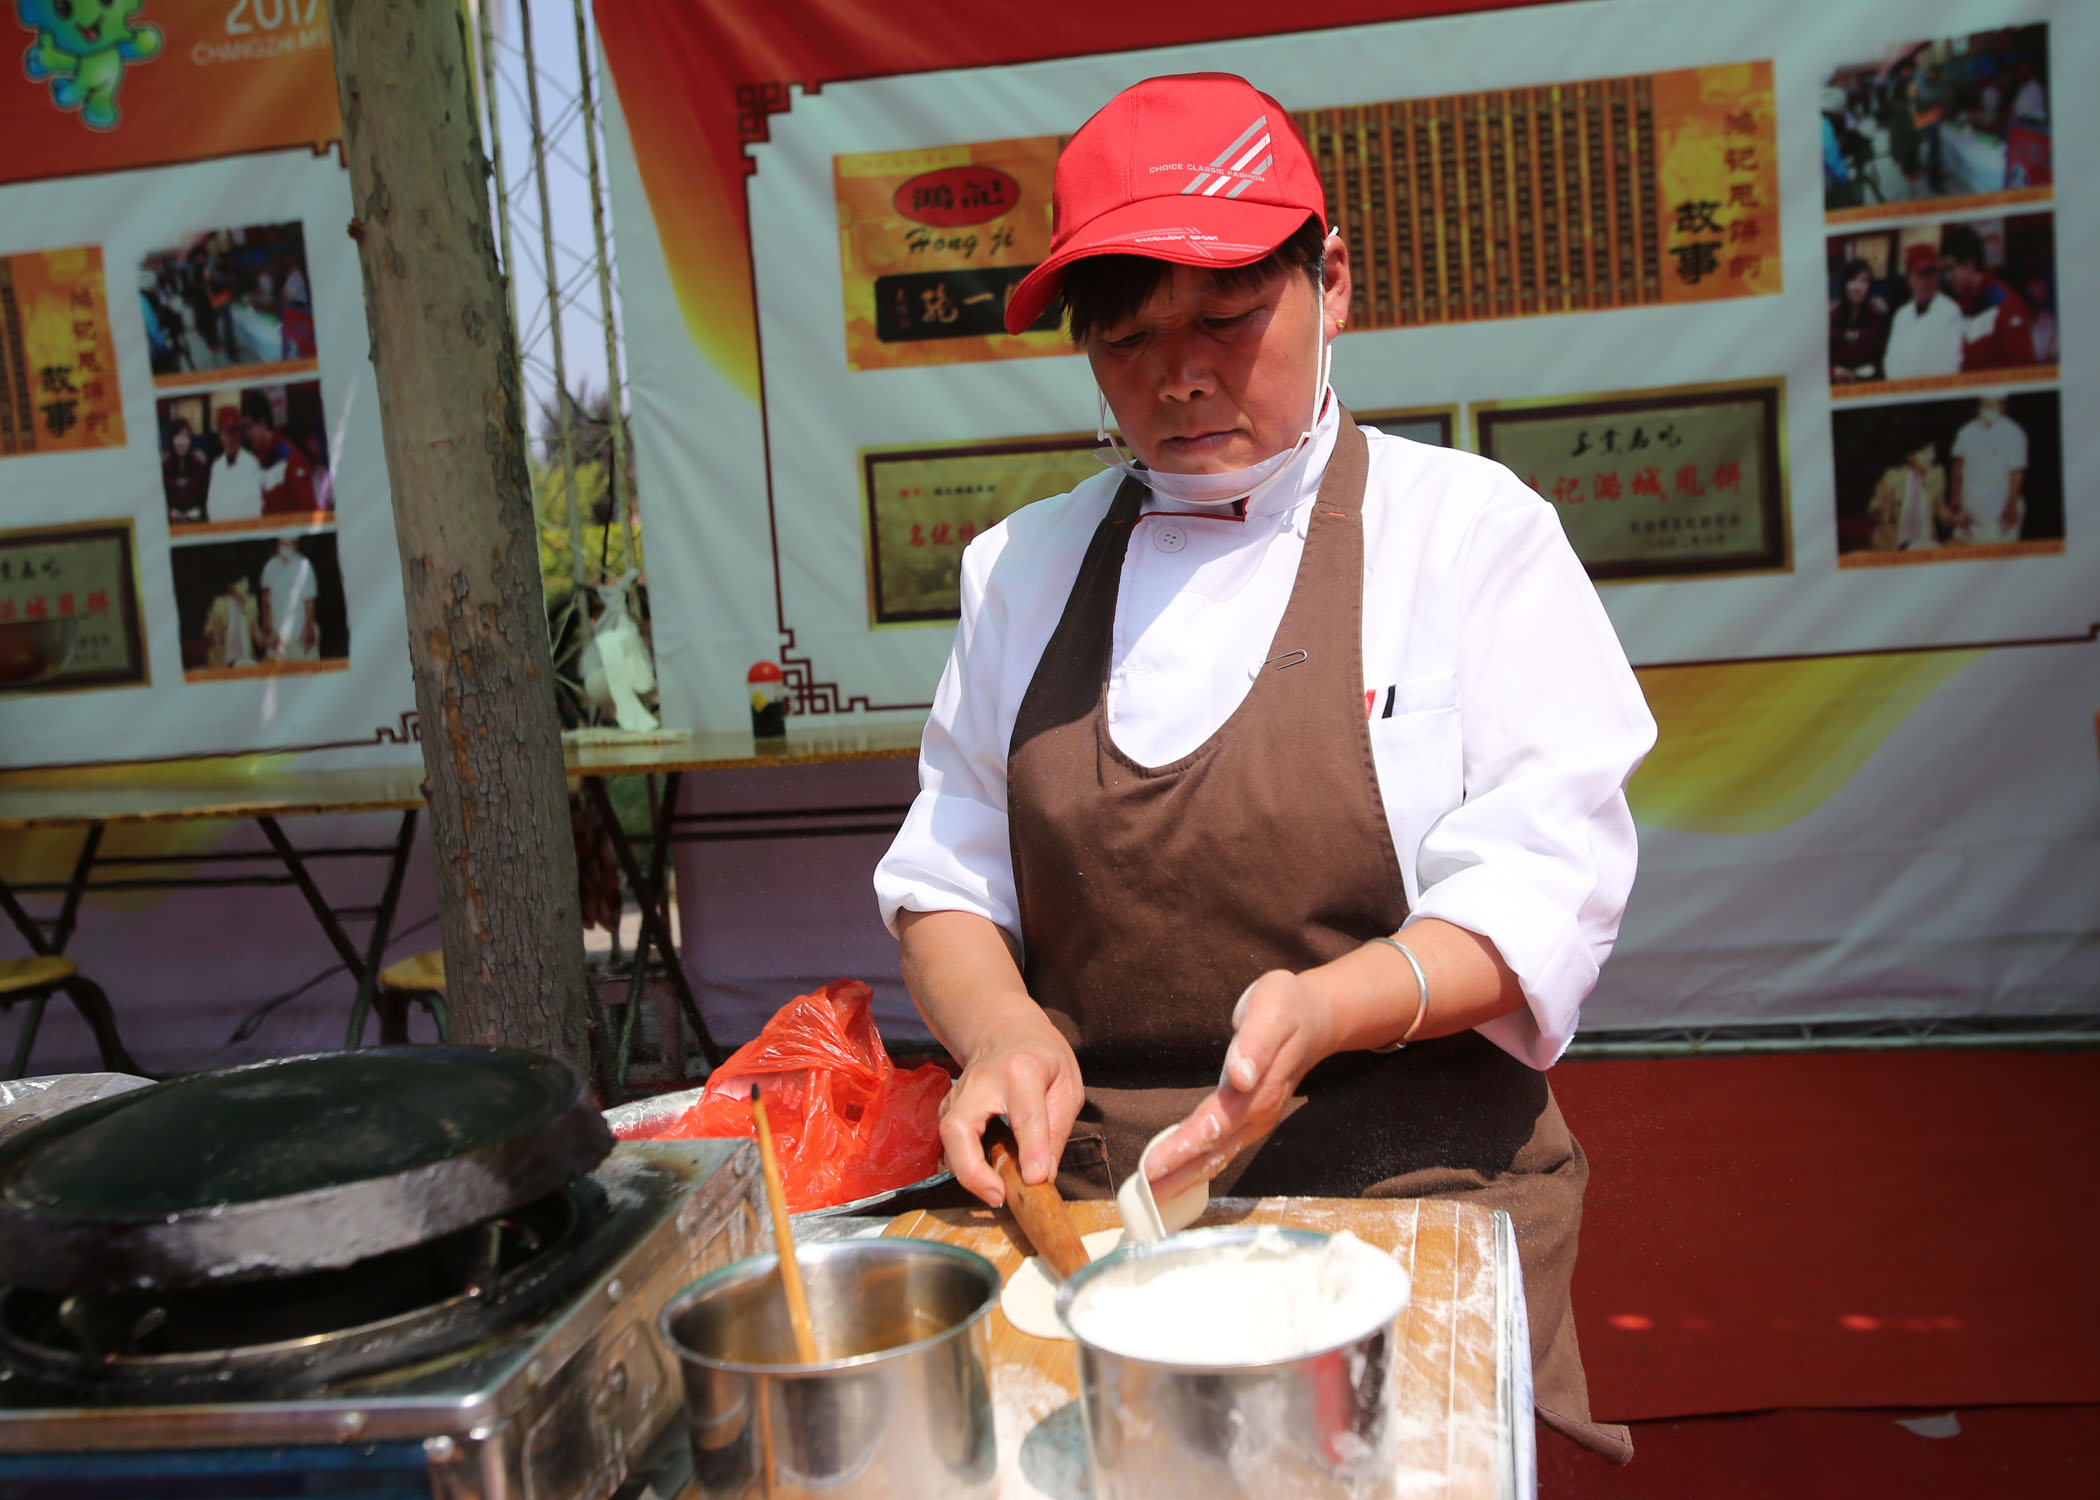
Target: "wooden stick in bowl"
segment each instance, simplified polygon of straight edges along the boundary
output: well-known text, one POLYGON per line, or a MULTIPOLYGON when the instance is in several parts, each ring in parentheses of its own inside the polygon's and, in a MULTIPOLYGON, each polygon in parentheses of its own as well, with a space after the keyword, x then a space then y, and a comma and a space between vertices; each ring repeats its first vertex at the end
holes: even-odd
POLYGON ((819 1359, 805 1287, 796 1257, 790 1218, 772 1133, 758 1086, 752 1085, 751 1106, 760 1151, 768 1202, 774 1229, 781 1281, 785 1292, 791 1326, 799 1360, 805 1364, 816 1364, 819 1359))

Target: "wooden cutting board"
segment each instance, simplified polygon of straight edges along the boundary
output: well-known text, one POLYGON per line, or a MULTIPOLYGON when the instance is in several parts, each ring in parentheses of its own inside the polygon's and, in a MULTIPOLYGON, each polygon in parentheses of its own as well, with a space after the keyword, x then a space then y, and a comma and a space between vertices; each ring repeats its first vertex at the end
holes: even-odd
MULTIPOLYGON (((1493 1500, 1509 1481, 1517 1445, 1506 1410, 1509 1371, 1498 1388, 1499 1326, 1513 1321, 1516 1264, 1497 1216, 1481 1208, 1444 1200, 1358 1200, 1269 1198, 1215 1200, 1198 1225, 1273 1224, 1330 1232, 1346 1229, 1395 1255, 1414 1281, 1412 1300, 1399 1321, 1403 1358, 1396 1379, 1402 1473, 1396 1492, 1493 1500)), ((996 1307, 991 1315, 992 1384, 998 1423, 1002 1500, 1072 1500, 1089 1495, 1074 1346, 1021 1334, 996 1307)), ((1029 1252, 1019 1230, 1004 1212, 980 1208, 907 1213, 892 1220, 884 1233, 956 1244, 986 1256, 1007 1280, 1029 1252)), ((1119 1227, 1112 1202, 1080 1202, 1070 1205, 1075 1225, 1082 1234, 1119 1227)), ((1514 1329, 1515 1348, 1526 1348, 1520 1326, 1514 1329)))

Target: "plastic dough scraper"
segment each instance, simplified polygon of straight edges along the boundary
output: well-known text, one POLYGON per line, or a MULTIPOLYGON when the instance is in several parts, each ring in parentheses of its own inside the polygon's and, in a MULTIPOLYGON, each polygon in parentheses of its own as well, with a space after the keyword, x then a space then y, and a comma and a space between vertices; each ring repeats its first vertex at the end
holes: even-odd
POLYGON ((1180 1127, 1176 1123, 1152 1137, 1141 1154, 1137 1170, 1121 1184, 1115 1197, 1127 1242, 1140 1242, 1160 1238, 1188 1227, 1200 1217, 1209 1204, 1208 1182, 1199 1182, 1162 1204, 1156 1200, 1145 1168, 1152 1150, 1180 1127))

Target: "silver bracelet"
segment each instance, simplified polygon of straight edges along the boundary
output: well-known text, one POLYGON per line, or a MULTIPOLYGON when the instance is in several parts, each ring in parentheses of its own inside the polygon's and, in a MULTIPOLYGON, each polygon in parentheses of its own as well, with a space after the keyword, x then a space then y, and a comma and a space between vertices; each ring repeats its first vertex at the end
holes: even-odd
POLYGON ((1386 1055, 1400 1050, 1413 1040, 1427 1014, 1428 998, 1428 983, 1425 969, 1412 951, 1395 936, 1380 936, 1371 940, 1388 945, 1403 956, 1412 970, 1418 986, 1418 1006, 1411 1023, 1400 1038, 1390 1043, 1369 1050, 1386 1055))

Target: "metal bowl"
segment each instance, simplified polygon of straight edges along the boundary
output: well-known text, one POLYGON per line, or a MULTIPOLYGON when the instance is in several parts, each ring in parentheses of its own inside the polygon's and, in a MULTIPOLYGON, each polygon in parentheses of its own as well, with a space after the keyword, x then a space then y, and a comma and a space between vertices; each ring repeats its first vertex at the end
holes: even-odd
POLYGON ((1071 1310, 1090 1286, 1244 1249, 1262 1235, 1314 1250, 1330 1236, 1302 1230, 1241 1226, 1197 1230, 1127 1246, 1074 1273, 1059 1289, 1055 1310, 1077 1342, 1081 1404, 1096 1495, 1102 1500, 1251 1500, 1290 1496, 1297 1500, 1346 1500, 1389 1492, 1397 1470, 1394 1383, 1399 1344, 1391 1319, 1343 1342, 1287 1359, 1230 1364, 1180 1364, 1138 1358, 1093 1344, 1072 1327, 1071 1310))
POLYGON ((696 1281, 669 1300, 660 1322, 666 1342, 682 1361, 698 1491, 703 1500, 754 1493, 776 1498, 836 1494, 975 1500, 993 1495, 998 1476, 989 1380, 989 1311, 999 1297, 1000 1277, 991 1262, 959 1246, 874 1237, 798 1247, 796 1259, 807 1288, 820 1357, 817 1365, 798 1364, 775 1255, 748 1257, 696 1281))
MULTIPOLYGON (((700 1102, 705 1092, 705 1084, 684 1090, 639 1098, 603 1111, 607 1126, 621 1139, 654 1139, 657 1132, 678 1119, 700 1102)), ((797 1226, 808 1220, 861 1215, 901 1196, 953 1182, 953 1173, 944 1167, 923 1179, 845 1202, 802 1210, 792 1216, 797 1226)))

